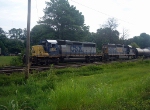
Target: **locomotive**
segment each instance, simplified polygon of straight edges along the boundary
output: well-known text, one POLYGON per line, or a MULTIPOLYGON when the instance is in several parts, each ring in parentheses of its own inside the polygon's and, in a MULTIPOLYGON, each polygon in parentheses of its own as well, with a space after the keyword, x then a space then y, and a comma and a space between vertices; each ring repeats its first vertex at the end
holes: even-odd
POLYGON ((96 44, 92 42, 82 42, 66 40, 42 40, 39 45, 32 46, 31 55, 31 60, 32 64, 49 64, 54 63, 63 62, 67 60, 77 60, 81 59, 86 61, 87 62, 92 62, 96 60, 97 59, 102 59, 102 54, 97 54, 96 51, 96 44))
POLYGON ((119 44, 103 44, 101 53, 97 53, 96 48, 96 43, 90 42, 84 42, 65 40, 42 40, 39 45, 36 45, 32 46, 31 55, 31 56, 30 60, 33 65, 44 65, 42 64, 48 65, 53 63, 58 64, 59 62, 70 61, 77 61, 77 60, 81 61, 90 62, 108 60, 127 59, 129 59, 138 58, 139 56, 150 57, 150 49, 147 49, 133 48, 130 46, 123 45, 119 44))
POLYGON ((123 59, 131 59, 136 58, 135 49, 130 46, 127 46, 119 44, 105 44, 102 46, 103 54, 102 52, 103 56, 103 59, 108 60, 123 59))

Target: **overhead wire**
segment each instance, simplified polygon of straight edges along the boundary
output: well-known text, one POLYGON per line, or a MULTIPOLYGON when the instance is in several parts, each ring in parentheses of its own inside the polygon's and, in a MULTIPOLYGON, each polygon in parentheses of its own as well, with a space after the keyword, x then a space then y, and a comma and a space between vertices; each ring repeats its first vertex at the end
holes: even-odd
POLYGON ((118 19, 119 20, 127 23, 132 25, 136 25, 125 20, 121 19, 117 17, 115 17, 105 13, 92 8, 82 4, 73 0, 70 0, 73 2, 80 5, 90 9, 97 12, 109 17, 113 17, 118 19))

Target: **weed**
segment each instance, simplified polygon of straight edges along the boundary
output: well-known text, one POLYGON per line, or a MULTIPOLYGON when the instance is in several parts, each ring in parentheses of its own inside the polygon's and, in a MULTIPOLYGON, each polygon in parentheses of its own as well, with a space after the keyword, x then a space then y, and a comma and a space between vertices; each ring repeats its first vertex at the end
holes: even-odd
POLYGON ((79 110, 83 109, 85 110, 87 109, 91 110, 100 109, 104 110, 105 109, 112 109, 110 110, 122 109, 126 110, 131 109, 139 109, 137 110, 146 109, 150 109, 150 96, 149 92, 150 92, 149 86, 150 80, 150 70, 149 72, 150 61, 141 60, 143 61, 131 62, 123 62, 101 65, 92 65, 78 68, 55 69, 51 65, 51 69, 47 71, 36 73, 31 74, 29 78, 25 84, 24 79, 23 81, 24 76, 16 74, 10 76, 0 75, 0 107, 6 109, 13 109, 17 110, 22 109, 29 109, 43 110, 48 109, 46 110, 53 109, 51 110, 64 109, 68 110, 71 109, 79 110))

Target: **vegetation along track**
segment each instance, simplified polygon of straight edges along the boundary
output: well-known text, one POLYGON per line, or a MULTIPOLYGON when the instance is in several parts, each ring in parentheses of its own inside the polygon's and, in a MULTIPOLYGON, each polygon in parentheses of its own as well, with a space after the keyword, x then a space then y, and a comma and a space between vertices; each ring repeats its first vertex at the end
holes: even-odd
MULTIPOLYGON (((115 61, 108 61, 106 62, 99 62, 87 63, 73 62, 65 63, 61 63, 57 65, 53 65, 45 66, 46 65, 40 66, 32 66, 31 65, 30 70, 32 74, 32 71, 42 71, 51 69, 52 67, 57 69, 61 68, 74 67, 74 68, 84 66, 90 65, 95 64, 93 65, 98 65, 106 63, 117 62, 115 61)), ((25 66, 17 66, 19 67, 15 66, 8 66, 0 68, 0 74, 5 74, 9 75, 13 73, 24 73, 26 68, 25 66)), ((120 60, 121 62, 124 61, 122 62, 127 61, 137 61, 135 59, 133 60, 120 60)))

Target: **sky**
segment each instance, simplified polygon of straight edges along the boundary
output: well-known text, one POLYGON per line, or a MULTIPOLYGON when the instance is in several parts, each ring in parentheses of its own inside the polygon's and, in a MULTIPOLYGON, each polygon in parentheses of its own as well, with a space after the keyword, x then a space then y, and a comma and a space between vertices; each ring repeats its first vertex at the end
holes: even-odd
MULTIPOLYGON (((146 33, 150 35, 150 27, 149 29, 150 23, 150 17, 149 13, 150 7, 150 1, 148 0, 68 0, 70 4, 75 6, 77 10, 79 10, 84 16, 85 21, 85 25, 89 26, 90 28, 90 32, 96 32, 101 26, 101 25, 105 24, 108 19, 109 18, 113 18, 117 19, 117 23, 119 24, 117 29, 120 33, 120 37, 122 35, 123 31, 123 29, 127 31, 128 31, 128 35, 127 39, 135 36, 139 36, 142 33, 146 33)), ((0 0, 0 26, 3 30, 7 32, 9 30, 13 28, 19 28, 23 29, 27 27, 27 14, 28 0, 0 0)), ((46 6, 45 1, 50 1, 48 0, 31 0, 31 29, 36 25, 39 20, 44 14, 43 10, 46 6)))

